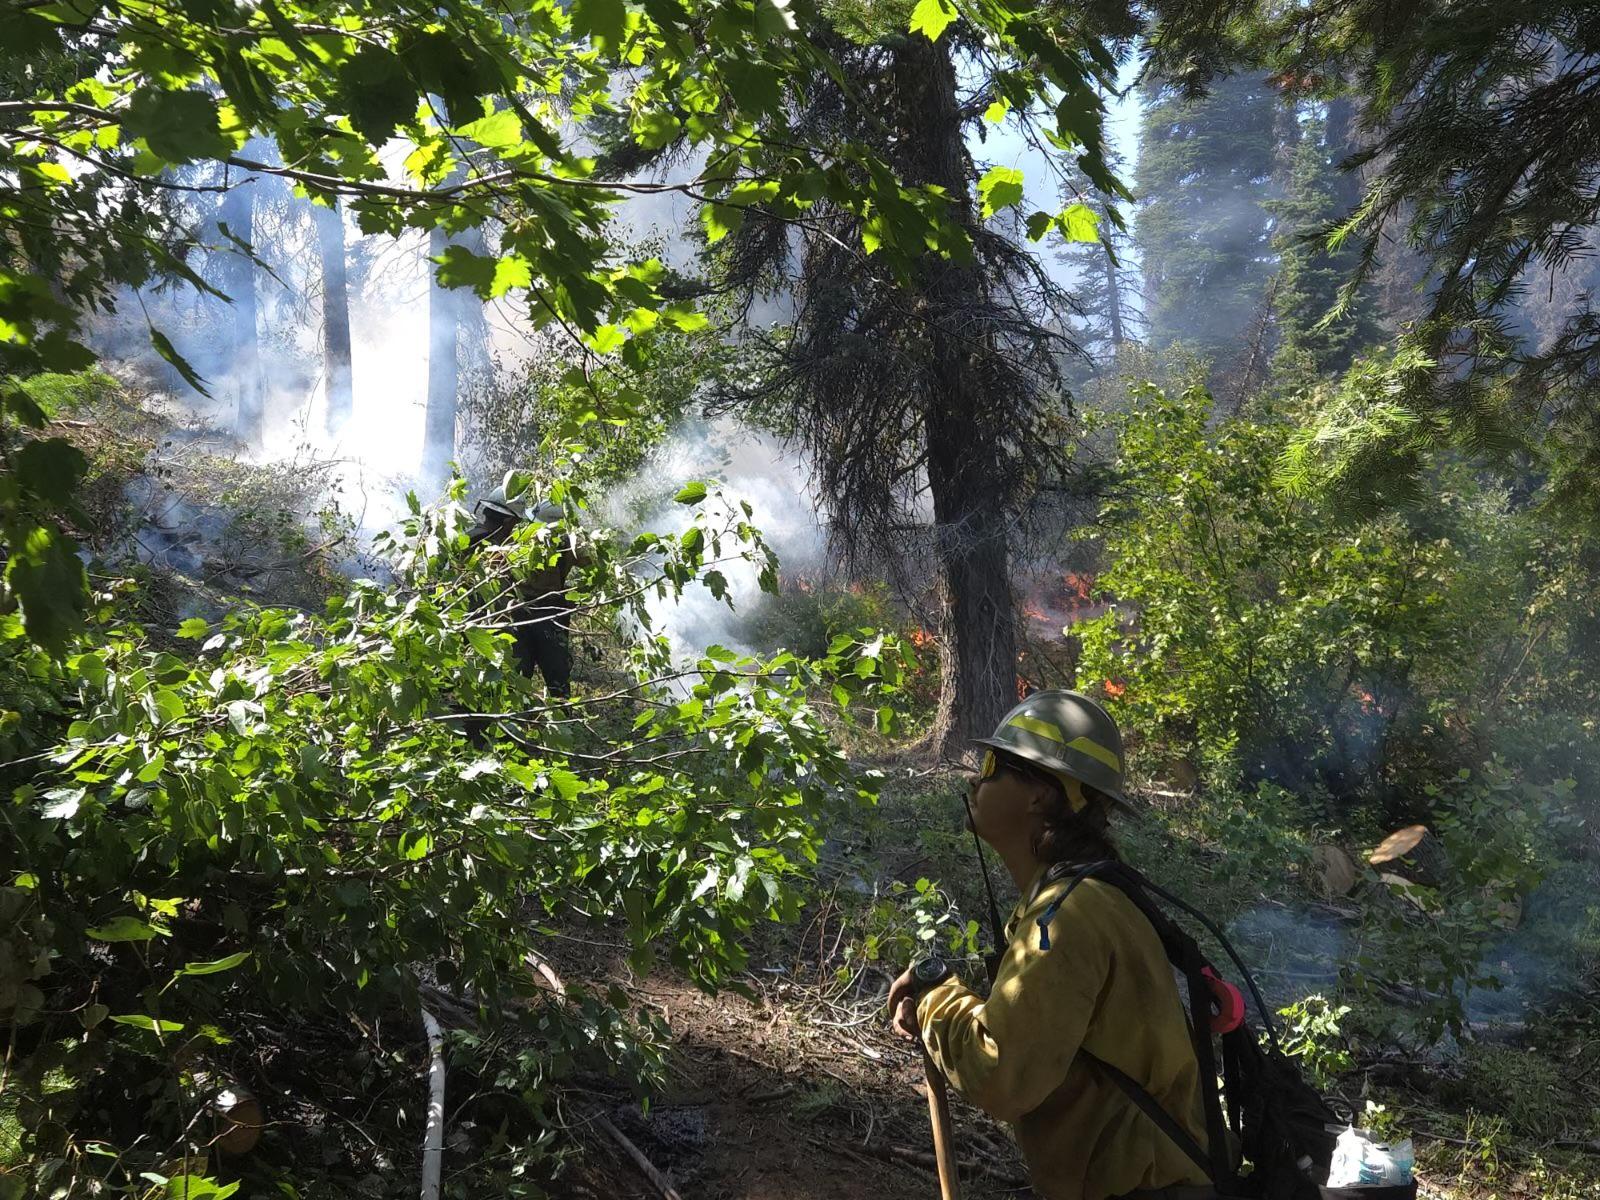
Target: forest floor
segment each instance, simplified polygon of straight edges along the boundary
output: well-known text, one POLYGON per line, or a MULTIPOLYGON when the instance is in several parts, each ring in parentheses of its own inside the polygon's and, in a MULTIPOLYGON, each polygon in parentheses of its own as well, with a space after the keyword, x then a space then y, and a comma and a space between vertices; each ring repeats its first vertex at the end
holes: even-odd
MULTIPOLYGON (((669 1178, 684 1200, 773 1200, 937 1196, 920 1053, 888 1031, 880 998, 867 987, 847 1003, 829 1002, 800 980, 817 978, 818 940, 835 940, 814 908, 793 953, 794 983, 770 967, 754 1001, 727 993, 712 998, 665 972, 636 979, 619 955, 603 961, 562 946, 561 970, 568 978, 619 984, 666 1020, 673 1038, 668 1085, 647 1111, 624 1099, 607 1108, 611 1122, 669 1178)), ((1600 1196, 1600 1034, 1592 1006, 1554 1007, 1523 1026, 1485 1030, 1485 1036, 1432 1052, 1397 1053, 1393 1047, 1359 1058, 1336 1085, 1346 1101, 1377 1103, 1417 1148, 1419 1195, 1434 1200, 1569 1200, 1600 1196)), ((1029 1197, 1025 1168, 1005 1128, 951 1095, 958 1153, 963 1162, 963 1194, 970 1197, 1029 1197)), ((574 1196, 660 1197, 662 1193, 598 1130, 589 1130, 584 1164, 568 1184, 574 1196)), ((901 794, 871 819, 873 834, 893 829, 911 797, 901 794)), ((874 839, 878 855, 911 864, 929 839, 897 846, 874 839)), ((887 968, 870 984, 886 986, 887 968)))

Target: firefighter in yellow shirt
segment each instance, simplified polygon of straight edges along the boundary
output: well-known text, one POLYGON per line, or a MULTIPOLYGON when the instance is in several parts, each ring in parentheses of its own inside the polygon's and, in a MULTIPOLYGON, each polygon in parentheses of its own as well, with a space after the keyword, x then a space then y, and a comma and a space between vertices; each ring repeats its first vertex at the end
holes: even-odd
POLYGON ((1205 1171, 1115 1083, 1106 1064, 1140 1084, 1201 1148, 1207 1143, 1197 1059, 1168 957, 1152 925, 1119 888, 1090 877, 1069 890, 1074 866, 1118 857, 1106 834, 1110 809, 1123 801, 1121 736, 1109 715, 1085 696, 1059 691, 1035 693, 1006 716, 987 746, 982 773, 972 784, 970 810, 974 830, 1002 858, 1022 896, 1004 932, 1007 940, 988 999, 979 998, 935 959, 917 963, 894 982, 889 1010, 900 1034, 921 1038, 933 1062, 969 1102, 1014 1126, 1036 1192, 1050 1200, 1198 1200, 1215 1194, 1205 1171))

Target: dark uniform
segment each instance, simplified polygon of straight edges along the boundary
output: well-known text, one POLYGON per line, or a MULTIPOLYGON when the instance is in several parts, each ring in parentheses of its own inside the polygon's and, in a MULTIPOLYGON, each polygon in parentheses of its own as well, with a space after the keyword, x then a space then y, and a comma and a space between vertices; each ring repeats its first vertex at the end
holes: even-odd
MULTIPOLYGON (((513 657, 520 671, 531 679, 536 669, 543 677, 549 695, 564 698, 570 695, 573 658, 570 629, 572 604, 566 595, 566 579, 581 556, 571 545, 551 565, 532 572, 515 585, 520 598, 508 612, 508 623, 514 640, 513 657)), ((479 520, 468 533, 469 547, 504 546, 512 540, 518 525, 527 519, 527 510, 505 499, 503 490, 498 489, 479 506, 479 520)), ((559 511, 550 506, 534 514, 550 521, 559 517, 559 511)))

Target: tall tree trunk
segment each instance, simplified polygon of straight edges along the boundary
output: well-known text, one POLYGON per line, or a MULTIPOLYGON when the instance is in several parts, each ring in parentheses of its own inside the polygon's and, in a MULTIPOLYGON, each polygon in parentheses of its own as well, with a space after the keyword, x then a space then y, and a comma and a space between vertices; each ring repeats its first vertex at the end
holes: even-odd
MULTIPOLYGON (((989 735, 1016 700, 1015 610, 1009 572, 1003 448, 996 415, 980 383, 984 351, 992 351, 966 317, 974 297, 983 295, 987 286, 979 267, 929 255, 920 266, 918 302, 927 313, 935 391, 926 414, 927 478, 934 509, 935 551, 941 602, 941 693, 935 739, 942 755, 961 756, 973 737, 989 735)), ((946 42, 912 37, 896 50, 894 68, 895 123, 901 136, 896 155, 903 180, 941 185, 964 218, 972 220, 970 168, 958 110, 955 71, 946 42)))
POLYGON ((1120 281, 1118 270, 1110 246, 1102 245, 1102 258, 1105 277, 1108 317, 1112 347, 1121 347, 1124 342, 1120 281))
MULTIPOLYGON (((458 297, 439 283, 431 262, 429 268, 429 336, 428 385, 421 469, 425 477, 438 484, 445 480, 449 462, 454 458, 459 376, 457 349, 459 314, 458 297)), ((444 228, 436 227, 430 232, 429 258, 438 258, 444 254, 448 239, 444 228)))
MULTIPOLYGON (((492 372, 491 333, 486 315, 486 306, 473 291, 462 289, 453 294, 457 307, 458 355, 458 390, 470 392, 474 387, 481 387, 492 372)), ((478 226, 464 231, 454 239, 470 253, 482 257, 490 255, 484 230, 478 226)))
POLYGON ((342 211, 335 207, 314 205, 312 211, 318 237, 323 291, 323 327, 326 427, 330 434, 337 434, 353 415, 353 374, 345 240, 342 211))
MULTIPOLYGON (((236 245, 229 244, 226 250, 224 290, 230 298, 233 317, 232 371, 236 396, 236 429, 239 437, 248 443, 259 443, 263 435, 265 386, 261 371, 258 326, 258 306, 253 259, 236 245)), ((254 182, 239 182, 225 193, 220 207, 219 222, 234 239, 253 246, 254 182)))

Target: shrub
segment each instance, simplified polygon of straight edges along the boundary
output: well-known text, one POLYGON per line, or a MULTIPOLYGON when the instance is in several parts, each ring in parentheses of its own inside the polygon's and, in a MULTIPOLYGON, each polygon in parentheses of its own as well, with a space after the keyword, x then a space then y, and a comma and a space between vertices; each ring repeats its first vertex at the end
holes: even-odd
POLYGON ((1422 786, 1446 778, 1478 756, 1467 730, 1500 684, 1498 648, 1514 642, 1538 576, 1532 536, 1501 493, 1479 487, 1463 468, 1439 468, 1435 493, 1422 508, 1348 522, 1315 496, 1294 495, 1275 484, 1274 469, 1295 424, 1270 412, 1212 422, 1212 398, 1196 387, 1175 398, 1148 385, 1137 389, 1137 409, 1118 423, 1121 489, 1101 517, 1107 564, 1097 583, 1115 605, 1105 617, 1081 625, 1084 675, 1125 684, 1111 704, 1151 747, 1191 753, 1205 765, 1212 781, 1265 779, 1301 794, 1321 792, 1341 801, 1379 802, 1390 818, 1417 812, 1422 786))
MULTIPOLYGON (((527 1114, 528 1140, 495 1155, 494 1194, 529 1194, 548 1141, 539 1112, 562 1077, 588 1063, 637 1082, 651 1071, 660 1024, 628 1013, 626 997, 573 988, 562 1001, 536 987, 527 959, 559 925, 623 929, 636 968, 661 954, 703 987, 738 986, 742 934, 755 921, 792 915, 820 840, 815 822, 873 792, 834 745, 807 698, 820 688, 881 705, 897 688, 900 662, 893 642, 850 643, 818 663, 783 654, 757 663, 714 646, 694 665, 673 664, 664 640, 641 635, 625 648, 626 674, 598 696, 550 701, 513 668, 503 606, 518 577, 542 570, 562 538, 580 537, 592 553, 571 583, 588 620, 641 629, 642 593, 681 591, 718 555, 770 558, 753 528, 699 517, 682 536, 628 538, 570 523, 525 527, 505 556, 464 555, 467 513, 455 501, 414 515, 386 548, 398 588, 359 582, 318 616, 270 609, 183 623, 193 654, 160 653, 114 614, 74 648, 61 672, 39 671, 65 712, 46 754, 3 766, 8 835, 0 849, 12 962, 31 964, 21 980, 8 974, 0 1015, 27 1032, 9 1075, 29 1102, 17 1112, 32 1187, 69 1193, 135 1185, 143 1172, 204 1174, 211 1134, 204 1081, 268 1027, 336 1030, 401 1017, 415 1030, 419 1006, 470 1015, 479 1032, 457 1040, 457 1053, 502 1055, 474 1065, 527 1114), (501 715, 474 735, 463 718, 475 712, 501 715)), ((14 617, 0 628, 12 659, 38 659, 14 617)), ((560 476, 544 491, 573 512, 584 497, 560 476)))

